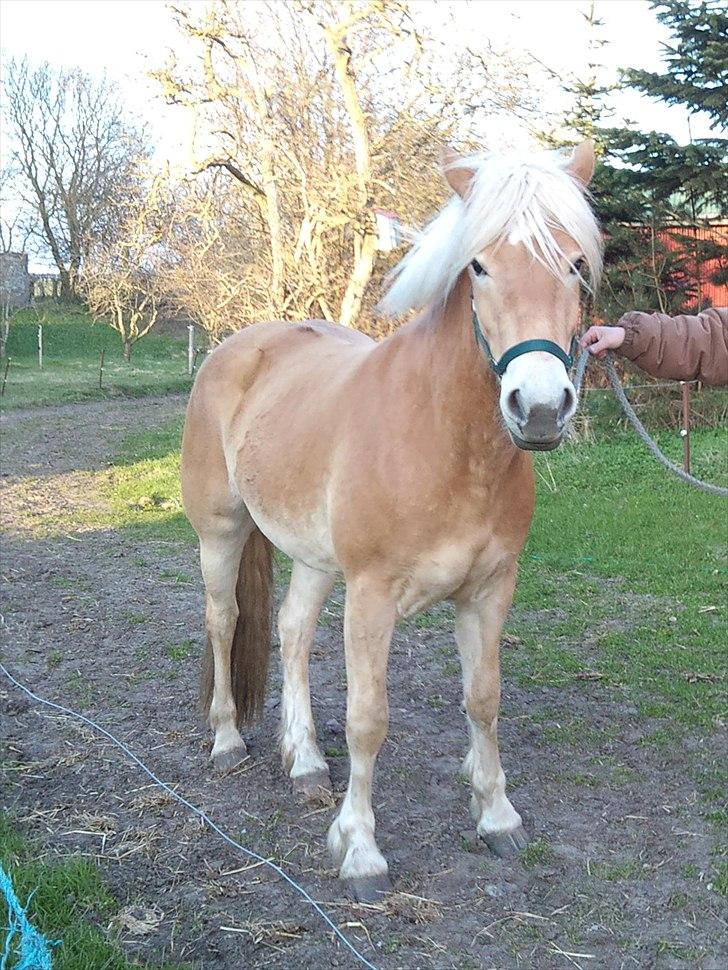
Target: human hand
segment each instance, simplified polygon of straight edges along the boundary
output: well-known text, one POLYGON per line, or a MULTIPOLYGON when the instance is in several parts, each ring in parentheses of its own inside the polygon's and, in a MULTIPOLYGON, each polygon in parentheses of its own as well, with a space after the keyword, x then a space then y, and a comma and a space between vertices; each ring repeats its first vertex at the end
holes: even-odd
POLYGON ((591 326, 580 340, 581 347, 589 349, 590 353, 598 359, 602 359, 609 351, 619 348, 625 339, 625 328, 618 326, 591 326))

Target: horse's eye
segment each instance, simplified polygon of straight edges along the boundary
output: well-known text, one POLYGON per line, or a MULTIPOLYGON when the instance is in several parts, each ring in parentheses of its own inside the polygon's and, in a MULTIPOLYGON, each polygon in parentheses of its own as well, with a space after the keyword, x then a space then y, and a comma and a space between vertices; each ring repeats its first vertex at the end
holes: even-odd
POLYGON ((487 275, 485 268, 482 265, 477 259, 473 259, 471 263, 472 268, 474 272, 478 276, 487 275))
POLYGON ((573 262, 570 269, 570 272, 575 275, 581 275, 582 270, 585 264, 585 259, 581 257, 573 262))

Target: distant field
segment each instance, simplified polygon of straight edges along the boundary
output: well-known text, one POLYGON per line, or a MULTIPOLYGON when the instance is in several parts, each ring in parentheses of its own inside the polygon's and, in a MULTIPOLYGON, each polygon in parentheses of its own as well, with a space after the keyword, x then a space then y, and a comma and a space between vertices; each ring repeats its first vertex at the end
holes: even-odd
MULTIPOLYGON (((0 399, 0 410, 119 397, 132 397, 186 392, 192 384, 187 374, 187 336, 183 327, 176 333, 153 331, 136 345, 130 363, 123 361, 121 342, 117 334, 103 324, 95 324, 85 310, 78 306, 62 306, 50 302, 37 310, 20 310, 12 317, 7 352, 11 360, 4 394, 0 399), (38 362, 37 329, 40 322, 44 329, 44 366, 40 371, 38 362), (99 388, 99 366, 101 350, 105 351, 103 381, 99 388)), ((634 370, 626 377, 630 399, 646 425, 652 429, 678 429, 681 421, 681 391, 678 382, 662 382, 653 387, 642 372, 634 370)), ((605 387, 590 387, 585 394, 576 423, 577 436, 591 438, 594 433, 625 426, 625 418, 611 390, 605 387)), ((691 425, 697 429, 724 426, 728 420, 728 397, 724 389, 692 386, 691 391, 691 425)), ((588 373, 591 384, 599 381, 595 364, 588 373)), ((7 356, 0 359, 0 386, 5 372, 7 356)), ((200 331, 197 337, 198 346, 204 342, 200 331)))
MULTIPOLYGON (((95 324, 81 307, 66 307, 50 304, 43 309, 18 311, 11 320, 7 352, 10 362, 5 390, 0 403, 4 409, 125 396, 144 396, 187 391, 191 383, 187 373, 187 343, 185 334, 175 335, 151 333, 136 344, 130 364, 123 360, 121 341, 117 334, 103 324, 95 324), (39 368, 37 339, 38 323, 43 325, 44 369, 39 368), (99 370, 102 349, 104 353, 104 368, 102 384, 99 388, 99 370)), ((0 357, 0 384, 4 376, 7 360, 0 357)))

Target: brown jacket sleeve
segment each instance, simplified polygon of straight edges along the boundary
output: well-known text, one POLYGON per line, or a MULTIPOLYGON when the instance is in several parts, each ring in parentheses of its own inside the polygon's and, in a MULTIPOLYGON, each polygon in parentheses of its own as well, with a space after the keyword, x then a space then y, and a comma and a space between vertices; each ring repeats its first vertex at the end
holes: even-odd
POLYGON ((625 339, 617 352, 635 362, 639 367, 655 377, 679 380, 700 380, 708 384, 728 384, 728 308, 711 308, 695 316, 681 315, 673 317, 660 313, 628 312, 617 323, 625 329, 625 339))

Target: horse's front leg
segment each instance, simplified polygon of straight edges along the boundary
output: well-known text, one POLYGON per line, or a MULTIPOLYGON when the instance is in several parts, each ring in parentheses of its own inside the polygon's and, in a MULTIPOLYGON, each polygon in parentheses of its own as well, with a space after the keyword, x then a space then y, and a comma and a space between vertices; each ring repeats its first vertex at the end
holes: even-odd
POLYGON ((462 663, 465 707, 469 726, 471 745, 463 766, 472 783, 471 810, 480 836, 497 856, 503 857, 514 854, 524 846, 527 841, 520 816, 512 806, 505 793, 505 776, 501 766, 497 738, 497 724, 500 699, 500 669, 499 652, 502 629, 512 598, 515 585, 516 567, 514 563, 497 573, 478 597, 457 604, 456 621, 456 636, 462 663))
POLYGON ((347 583, 345 618, 345 649, 348 688, 346 733, 350 760, 350 777, 347 792, 338 815, 329 829, 328 844, 334 860, 340 867, 340 878, 346 881, 358 901, 374 902, 390 888, 387 863, 374 841, 375 821, 372 805, 372 787, 375 762, 388 728, 388 704, 386 686, 386 672, 390 642, 395 622, 395 606, 391 592, 372 582, 354 580, 347 583))

